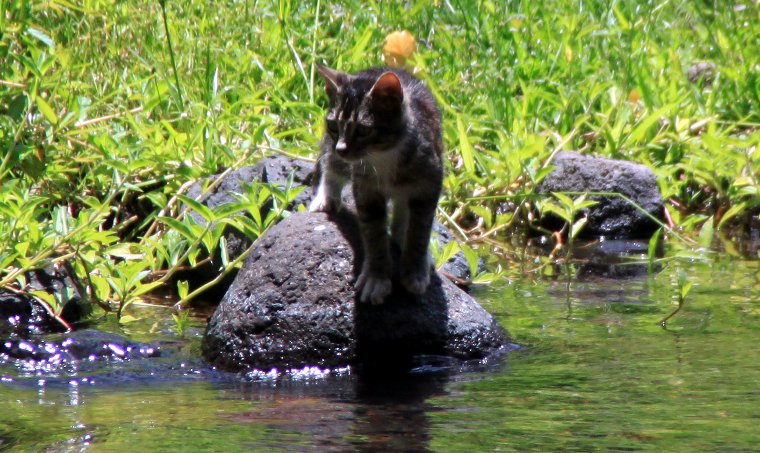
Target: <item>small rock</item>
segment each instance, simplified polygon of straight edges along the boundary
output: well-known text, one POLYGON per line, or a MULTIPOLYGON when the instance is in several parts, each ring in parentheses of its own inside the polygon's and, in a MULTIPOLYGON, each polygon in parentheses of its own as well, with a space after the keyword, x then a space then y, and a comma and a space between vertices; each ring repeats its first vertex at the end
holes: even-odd
MULTIPOLYGON (((555 168, 540 184, 537 191, 543 194, 554 192, 606 192, 623 194, 649 214, 660 221, 664 221, 664 205, 654 172, 647 166, 626 161, 582 155, 576 152, 565 151, 558 154, 553 161, 555 168)), ((615 196, 590 196, 597 204, 583 211, 589 218, 579 237, 589 239, 603 236, 610 239, 648 239, 660 226, 646 214, 621 197, 615 196)), ((555 231, 561 230, 563 224, 562 220, 552 215, 546 215, 542 220, 542 227, 555 231)))
POLYGON ((50 368, 61 368, 78 361, 113 360, 120 361, 141 358, 160 357, 160 350, 156 347, 147 344, 133 342, 119 335, 90 329, 86 329, 60 335, 43 337, 39 336, 27 339, 11 338, 0 341, 0 363, 7 361, 14 362, 18 365, 33 366, 39 368, 43 362, 50 368))
POLYGON ((34 335, 56 332, 65 332, 69 327, 40 301, 26 294, 14 292, 4 288, 0 288, 0 337, 11 336, 24 338, 34 335))

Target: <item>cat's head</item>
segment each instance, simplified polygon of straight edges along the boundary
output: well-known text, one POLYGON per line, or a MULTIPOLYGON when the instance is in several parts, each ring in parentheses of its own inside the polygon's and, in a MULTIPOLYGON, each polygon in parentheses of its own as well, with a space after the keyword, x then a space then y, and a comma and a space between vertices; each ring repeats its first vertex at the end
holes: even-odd
POLYGON ((330 109, 326 117, 326 131, 337 155, 349 161, 361 159, 370 151, 380 151, 394 147, 403 133, 404 123, 404 93, 401 81, 396 73, 389 71, 375 70, 349 74, 318 65, 318 70, 324 79, 327 93, 330 99, 330 109))

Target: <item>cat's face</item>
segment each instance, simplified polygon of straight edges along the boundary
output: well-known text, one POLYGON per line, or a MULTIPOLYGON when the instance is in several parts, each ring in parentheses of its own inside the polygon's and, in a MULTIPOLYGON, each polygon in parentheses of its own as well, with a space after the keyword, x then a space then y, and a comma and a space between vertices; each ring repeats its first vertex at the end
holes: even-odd
POLYGON ((361 159, 370 152, 381 152, 392 147, 397 143, 403 128, 403 89, 397 75, 391 72, 375 75, 363 73, 351 75, 320 66, 318 70, 325 80, 327 93, 330 99, 330 109, 326 117, 326 133, 332 144, 335 153, 344 160, 353 161, 361 159))

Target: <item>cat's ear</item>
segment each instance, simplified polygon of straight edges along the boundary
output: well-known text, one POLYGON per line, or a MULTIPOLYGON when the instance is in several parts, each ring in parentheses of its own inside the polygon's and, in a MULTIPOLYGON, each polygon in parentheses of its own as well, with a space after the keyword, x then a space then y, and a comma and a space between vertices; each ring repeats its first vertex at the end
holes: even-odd
POLYGON ((403 101, 403 90, 400 79, 395 73, 389 71, 384 73, 379 77, 370 91, 369 96, 375 105, 385 110, 390 110, 398 108, 403 101))
POLYGON ((325 81, 327 94, 330 98, 334 98, 341 90, 343 85, 347 82, 349 76, 345 73, 321 65, 317 65, 317 70, 325 81))

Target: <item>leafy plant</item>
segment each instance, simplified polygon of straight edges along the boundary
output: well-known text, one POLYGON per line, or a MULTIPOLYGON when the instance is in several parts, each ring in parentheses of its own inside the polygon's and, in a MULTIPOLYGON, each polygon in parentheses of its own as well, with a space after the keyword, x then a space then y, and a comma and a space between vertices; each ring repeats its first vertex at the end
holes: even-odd
MULTIPOLYGON (((100 307, 118 313, 141 301, 183 269, 224 248, 223 227, 237 228, 254 239, 287 213, 294 191, 252 184, 233 205, 211 210, 185 195, 189 184, 213 174, 255 163, 266 152, 311 159, 316 154, 326 100, 316 79, 315 64, 326 64, 350 71, 382 63, 384 38, 393 31, 409 30, 418 51, 404 62, 429 84, 443 111, 447 170, 439 213, 449 226, 466 236, 468 263, 476 253, 489 261, 498 248, 506 272, 532 273, 535 257, 521 249, 519 236, 533 220, 530 204, 537 203, 567 214, 582 208, 559 198, 537 196, 535 186, 551 169, 551 157, 564 148, 640 162, 653 167, 675 226, 663 234, 691 246, 712 236, 746 228, 757 219, 760 127, 755 8, 712 7, 709 3, 638 0, 576 4, 559 1, 455 2, 444 7, 434 0, 389 3, 260 1, 254 2, 106 2, 99 0, 34 2, 11 0, 0 2, 0 211, 0 286, 28 291, 28 270, 65 265, 75 273, 78 293, 100 307), (692 69, 713 68, 691 78, 692 69)), ((571 243, 584 223, 574 217, 566 223, 571 243)), ((59 311, 69 295, 46 297, 59 311)), ((238 263, 221 254, 229 271, 238 263)), ((189 291, 181 296, 183 304, 194 297, 189 291)), ((440 252, 439 262, 454 250, 440 252)))
POLYGON ((548 200, 541 203, 541 207, 542 215, 548 215, 552 214, 557 216, 565 222, 561 231, 554 233, 557 240, 557 247, 562 247, 563 243, 562 237, 567 236, 567 244, 565 248, 565 253, 564 262, 567 275, 571 275, 571 265, 574 243, 577 237, 587 223, 588 219, 587 215, 579 216, 584 210, 597 204, 597 201, 587 199, 585 194, 572 198, 565 194, 553 191, 552 195, 556 201, 548 200))
POLYGON ((664 329, 667 325, 667 321, 669 320, 681 310, 686 299, 692 287, 692 282, 688 280, 685 270, 679 268, 677 271, 677 287, 676 296, 678 307, 659 322, 664 329))

